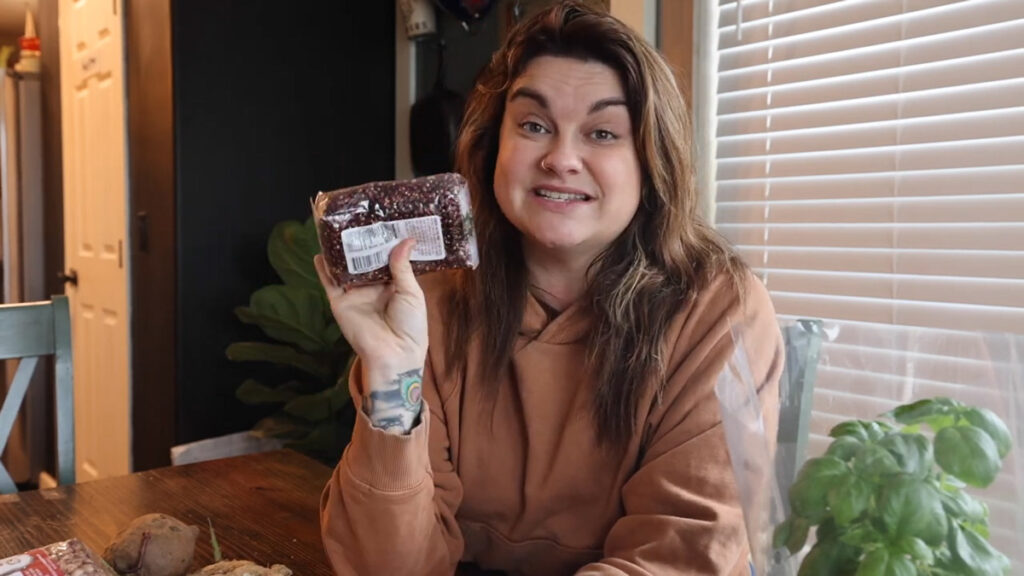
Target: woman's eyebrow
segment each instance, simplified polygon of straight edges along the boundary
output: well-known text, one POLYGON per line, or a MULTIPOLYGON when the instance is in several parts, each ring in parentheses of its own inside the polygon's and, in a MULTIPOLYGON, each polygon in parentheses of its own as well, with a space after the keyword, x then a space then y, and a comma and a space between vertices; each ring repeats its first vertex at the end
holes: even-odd
POLYGON ((623 98, 615 97, 607 98, 596 101, 591 107, 588 114, 593 114, 611 106, 626 106, 627 102, 623 98))
POLYGON ((548 110, 549 108, 547 99, 537 91, 528 87, 519 87, 513 91, 508 100, 511 102, 519 98, 525 98, 533 100, 544 110, 548 110))
MULTIPOLYGON (((534 89, 525 86, 514 89, 509 98, 509 102, 522 98, 533 100, 544 110, 549 110, 549 106, 548 101, 544 95, 534 89)), ((627 106, 626 99, 619 97, 609 97, 597 101, 592 104, 588 112, 588 115, 596 113, 610 106, 627 106)))

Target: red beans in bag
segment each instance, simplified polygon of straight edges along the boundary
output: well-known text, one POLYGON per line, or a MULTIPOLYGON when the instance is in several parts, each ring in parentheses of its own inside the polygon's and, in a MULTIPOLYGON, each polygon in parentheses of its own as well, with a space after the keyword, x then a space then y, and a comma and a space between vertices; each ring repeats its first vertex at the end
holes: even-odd
POLYGON ((409 180, 376 182, 319 194, 312 203, 321 248, 328 271, 335 283, 344 286, 376 283, 391 280, 388 258, 392 249, 403 239, 410 237, 418 240, 410 259, 415 274, 454 268, 477 268, 479 258, 475 231, 473 224, 467 183, 460 174, 446 173, 409 180))

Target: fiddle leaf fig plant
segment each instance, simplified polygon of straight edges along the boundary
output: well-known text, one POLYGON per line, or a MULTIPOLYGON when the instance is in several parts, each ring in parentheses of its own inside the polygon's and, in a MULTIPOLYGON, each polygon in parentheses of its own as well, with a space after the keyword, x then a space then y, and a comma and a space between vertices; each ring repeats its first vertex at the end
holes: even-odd
POLYGON ((284 439, 286 445, 333 464, 338 460, 350 435, 354 414, 348 390, 348 375, 354 355, 332 316, 328 302, 313 265, 313 258, 320 250, 312 218, 303 223, 292 220, 280 222, 272 231, 267 244, 268 259, 283 283, 262 287, 251 295, 249 305, 236 308, 234 313, 244 323, 258 326, 271 342, 237 342, 227 346, 226 355, 231 361, 270 363, 278 367, 284 381, 275 384, 247 378, 236 390, 236 398, 249 405, 279 405, 278 411, 256 423, 253 431, 259 435, 284 439))
POLYGON ((989 544, 988 506, 963 490, 968 487, 986 488, 995 480, 1011 447, 1011 435, 1005 423, 991 411, 969 406, 948 398, 932 398, 904 405, 882 415, 886 420, 841 422, 830 431, 833 441, 823 456, 806 461, 789 491, 792 514, 775 529, 773 546, 795 553, 804 547, 812 527, 816 527, 817 541, 802 562, 798 576, 1001 576, 1010 572, 1010 560, 989 544), (934 433, 933 439, 921 433, 926 427, 934 433))

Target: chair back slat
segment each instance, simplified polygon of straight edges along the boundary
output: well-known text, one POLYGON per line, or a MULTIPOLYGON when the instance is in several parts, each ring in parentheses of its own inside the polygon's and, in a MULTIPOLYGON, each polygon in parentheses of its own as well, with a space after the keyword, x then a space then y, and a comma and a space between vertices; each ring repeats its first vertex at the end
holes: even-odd
MULTIPOLYGON (((57 479, 60 484, 74 484, 75 478, 72 350, 69 306, 67 296, 57 295, 51 301, 20 304, 0 305, 0 360, 20 358, 16 372, 0 403, 0 454, 4 449, 42 356, 53 356, 54 366, 57 467, 57 479)), ((15 493, 18 487, 0 461, 0 493, 15 493)))
POLYGON ((52 301, 54 335, 55 395, 55 414, 57 425, 57 479, 60 484, 74 484, 76 479, 75 470, 75 449, 73 388, 71 326, 68 300, 66 296, 55 296, 52 301))
POLYGON ((49 302, 9 305, 0 305, 0 360, 30 356, 50 355, 54 353, 53 308, 49 302))

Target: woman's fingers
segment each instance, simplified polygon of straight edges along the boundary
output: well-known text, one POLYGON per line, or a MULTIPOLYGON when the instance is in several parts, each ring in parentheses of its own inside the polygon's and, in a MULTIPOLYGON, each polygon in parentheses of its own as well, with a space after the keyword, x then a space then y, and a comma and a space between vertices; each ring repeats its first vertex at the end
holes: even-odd
POLYGON ((421 290, 411 267, 410 258, 412 251, 416 243, 415 239, 407 238, 394 247, 390 254, 389 263, 393 284, 397 293, 404 295, 420 295, 421 290))

